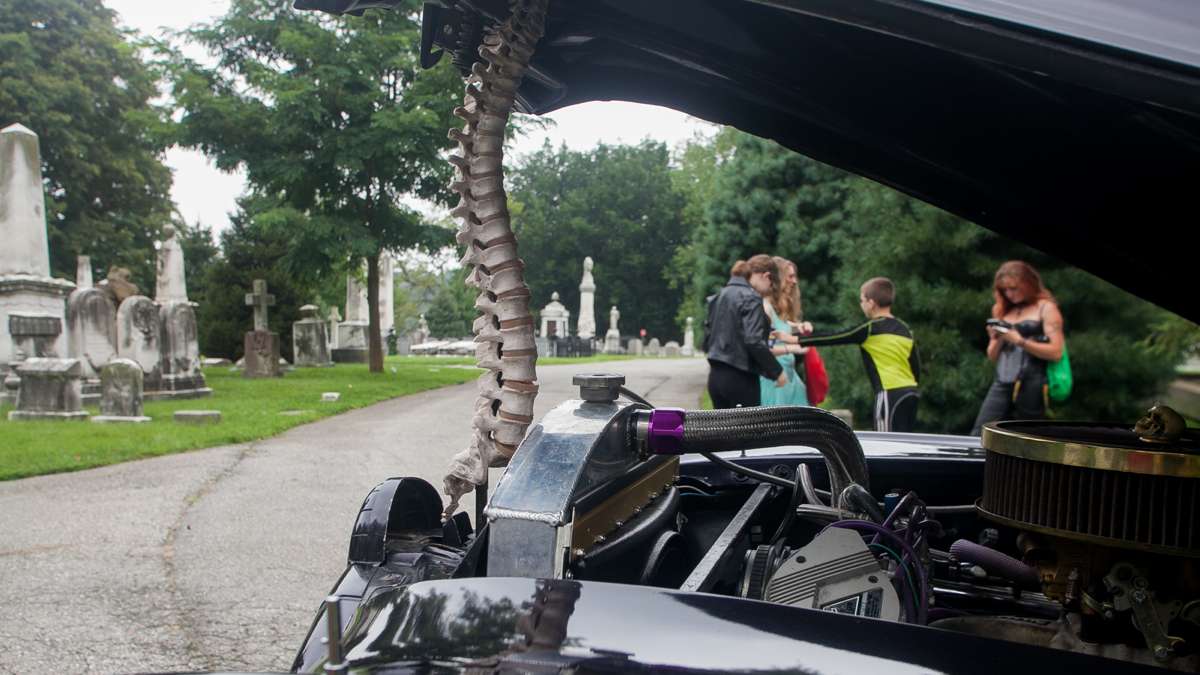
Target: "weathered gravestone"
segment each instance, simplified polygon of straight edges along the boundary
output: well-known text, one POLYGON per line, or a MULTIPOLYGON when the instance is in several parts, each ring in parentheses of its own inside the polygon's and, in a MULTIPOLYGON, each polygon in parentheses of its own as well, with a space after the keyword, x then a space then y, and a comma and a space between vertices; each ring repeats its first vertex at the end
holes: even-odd
POLYGON ((667 357, 677 357, 681 356, 681 348, 678 342, 674 341, 668 341, 663 347, 663 355, 667 357))
POLYGON ((293 323, 293 358, 295 367, 324 367, 333 365, 330 355, 325 321, 318 316, 319 308, 315 305, 310 304, 300 307, 301 320, 293 323))
POLYGON ((407 356, 411 354, 412 340, 409 335, 399 335, 396 340, 396 354, 402 356, 407 356))
POLYGON ((611 307, 610 316, 609 327, 605 335, 605 340, 603 350, 605 353, 616 354, 622 351, 621 346, 620 333, 618 324, 620 316, 619 309, 615 305, 611 307))
POLYGON ((117 329, 117 307, 108 293, 93 287, 78 288, 69 295, 67 303, 68 353, 71 358, 79 359, 85 381, 98 382, 100 369, 118 354, 117 329))
POLYGON ((144 296, 136 295, 128 298, 121 303, 117 311, 117 336, 118 354, 137 363, 144 372, 144 391, 157 391, 160 387, 162 376, 162 345, 161 338, 160 309, 157 303, 144 296))
POLYGON ((652 338, 646 346, 645 353, 650 356, 661 356, 661 344, 658 338, 652 338))
POLYGON ((266 281, 258 278, 252 282, 254 292, 245 295, 245 303, 254 308, 254 330, 246 333, 244 340, 244 359, 243 376, 247 378, 281 377, 283 373, 280 367, 279 335, 269 330, 267 308, 275 303, 275 297, 268 293, 266 281))
POLYGON ((346 313, 345 320, 337 324, 336 339, 336 346, 331 353, 333 360, 339 363, 365 363, 368 359, 368 342, 369 314, 366 286, 360 283, 353 274, 347 274, 346 313))
POLYGON ((88 413, 82 410, 82 373, 79 361, 75 359, 33 357, 25 360, 16 367, 20 381, 15 410, 9 412, 8 420, 81 420, 87 418, 88 413))
POLYGON ((63 300, 75 285, 68 281, 51 278, 40 155, 37 135, 19 123, 0 130, 0 379, 6 379, 5 390, 0 390, 0 400, 8 393, 15 397, 20 377, 13 366, 26 357, 58 357, 67 354, 64 328, 65 308, 63 300))
POLYGON ((93 423, 141 423, 148 422, 152 419, 143 415, 143 387, 144 375, 139 364, 132 360, 123 358, 115 358, 103 366, 100 371, 101 391, 100 405, 101 415, 90 418, 93 423))
POLYGON ((681 355, 689 357, 695 355, 694 332, 694 319, 690 315, 686 320, 686 324, 684 338, 684 343, 681 350, 681 355))
POLYGON ((590 255, 583 260, 583 275, 579 286, 580 294, 580 309, 577 321, 577 328, 576 333, 579 338, 590 339, 596 335, 596 324, 594 310, 594 298, 596 287, 592 271, 594 263, 590 255))
POLYGON ((639 337, 629 339, 627 343, 626 353, 635 356, 641 356, 643 353, 643 345, 639 337))
POLYGON ((184 254, 173 227, 163 227, 165 237, 158 250, 157 265, 156 301, 160 307, 162 366, 157 396, 176 398, 189 398, 211 395, 211 389, 207 387, 201 368, 198 341, 198 330, 194 306, 187 297, 184 254))

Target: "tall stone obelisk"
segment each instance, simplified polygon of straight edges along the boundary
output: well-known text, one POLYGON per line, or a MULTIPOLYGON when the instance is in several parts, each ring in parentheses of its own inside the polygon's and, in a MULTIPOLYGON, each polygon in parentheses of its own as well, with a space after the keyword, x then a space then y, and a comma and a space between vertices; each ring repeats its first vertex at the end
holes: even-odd
POLYGON ((160 243, 157 254, 155 303, 159 305, 160 331, 162 350, 160 391, 147 392, 146 396, 153 398, 190 398, 211 395, 212 391, 207 385, 201 369, 198 342, 198 327, 194 306, 187 297, 184 253, 173 226, 163 226, 164 239, 160 243))
POLYGON ((33 357, 66 357, 65 314, 65 298, 75 286, 69 281, 51 278, 44 196, 37 134, 19 124, 13 124, 0 131, 0 380, 7 374, 6 387, 15 387, 18 381, 11 371, 14 363, 33 357))
POLYGON ((593 339, 596 334, 596 325, 594 309, 594 297, 596 288, 592 272, 593 266, 593 261, 590 256, 584 258, 583 267, 583 276, 579 287, 580 291, 580 308, 577 323, 577 337, 584 339, 593 339))

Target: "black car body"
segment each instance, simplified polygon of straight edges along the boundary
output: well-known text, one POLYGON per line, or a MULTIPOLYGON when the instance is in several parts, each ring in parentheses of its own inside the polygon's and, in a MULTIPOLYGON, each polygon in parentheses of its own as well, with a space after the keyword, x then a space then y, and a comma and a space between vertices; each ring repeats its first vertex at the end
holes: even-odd
MULTIPOLYGON (((654 409, 643 400, 566 403, 532 429, 489 504, 488 522, 476 532, 464 516, 442 523, 437 491, 416 479, 389 479, 367 497, 354 530, 348 568, 294 663, 297 670, 349 667, 381 672, 472 671, 1010 672, 1022 668, 1129 672, 1148 665, 1195 671, 1200 640, 1200 441, 1188 431, 1164 444, 1115 424, 993 427, 980 439, 896 434, 845 436, 822 413, 798 412, 791 422, 825 430, 794 443, 767 443, 752 431, 721 433, 721 418, 701 415, 713 447, 744 452, 665 459, 647 441, 654 409), (816 485, 837 486, 842 469, 875 488, 860 513, 895 508, 905 492, 921 495, 905 521, 925 544, 920 573, 899 554, 891 571, 905 620, 947 629, 910 626, 838 601, 814 611, 786 593, 770 601, 772 584, 832 527, 816 485), (619 506, 629 513, 599 527, 589 517, 619 506), (839 465, 861 442, 863 470, 839 465), (802 484, 809 503, 808 520, 794 518, 802 484), (317 638, 327 633, 340 648, 328 653, 317 638)), ((870 177, 1044 250, 1189 318, 1198 317, 1187 274, 1193 253, 1178 243, 1195 229, 1190 187, 1200 173, 1200 7, 1186 1, 1028 0, 699 0, 683 3, 624 0, 551 1, 542 37, 517 100, 524 112, 541 113, 582 101, 620 99, 664 105, 763 136, 827 163, 870 177)), ((442 49, 469 69, 481 30, 506 18, 508 2, 461 0, 425 6, 425 61, 433 63, 442 49)), ((298 0, 301 8, 345 12, 392 5, 386 0, 298 0)), ((853 597, 887 604, 891 593, 853 597)))

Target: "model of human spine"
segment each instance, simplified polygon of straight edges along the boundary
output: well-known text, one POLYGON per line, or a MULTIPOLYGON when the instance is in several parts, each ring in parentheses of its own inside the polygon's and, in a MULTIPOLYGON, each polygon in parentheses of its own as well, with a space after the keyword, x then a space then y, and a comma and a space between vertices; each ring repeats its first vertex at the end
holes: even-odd
POLYGON ((503 179, 503 147, 505 130, 516 94, 536 44, 542 35, 547 0, 517 0, 507 21, 485 35, 479 51, 484 63, 475 63, 467 80, 464 105, 454 110, 465 126, 450 131, 450 137, 458 142, 459 154, 449 157, 457 172, 451 187, 461 198, 451 214, 460 223, 456 239, 466 250, 461 262, 472 268, 466 283, 480 290, 474 305, 479 314, 474 323, 477 366, 486 370, 478 381, 479 394, 473 410, 473 433, 469 446, 454 457, 443 487, 450 499, 447 516, 457 508, 460 497, 486 481, 488 467, 505 465, 518 446, 533 418, 534 400, 538 390, 533 318, 529 308, 530 298, 509 217, 503 179))

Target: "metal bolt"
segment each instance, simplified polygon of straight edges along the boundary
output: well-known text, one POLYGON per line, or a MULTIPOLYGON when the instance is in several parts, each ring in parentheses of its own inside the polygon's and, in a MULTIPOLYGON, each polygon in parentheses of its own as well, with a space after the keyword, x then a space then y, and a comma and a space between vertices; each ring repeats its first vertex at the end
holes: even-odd
POLYGON ((643 507, 634 507, 633 513, 636 515, 639 514, 643 511, 643 507))
POLYGON ((454 33, 454 29, 451 25, 447 25, 443 27, 443 33, 448 36, 453 34, 454 33))
POLYGON ((572 551, 573 555, 577 557, 581 557, 585 555, 585 550, 582 548, 577 548, 572 551))
POLYGON ((605 542, 607 540, 605 536, 601 535, 597 535, 593 541, 597 544, 601 544, 605 542))
POLYGON ((614 522, 614 524, 616 528, 620 528, 624 525, 624 521, 618 520, 614 522))
POLYGON ((1163 661, 1168 659, 1171 655, 1171 650, 1164 646, 1160 645, 1155 647, 1153 651, 1154 657, 1158 660, 1163 661))
POLYGON ((1136 577, 1133 581, 1133 586, 1140 589, 1144 589, 1148 588, 1148 580, 1144 577, 1136 577))
POLYGON ((1132 597, 1135 602, 1142 603, 1146 601, 1147 597, 1145 591, 1139 589, 1133 592, 1132 597))

